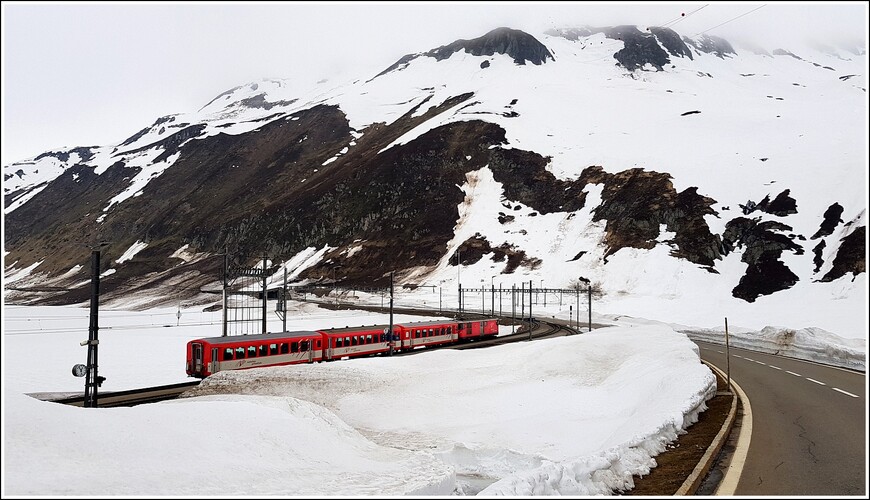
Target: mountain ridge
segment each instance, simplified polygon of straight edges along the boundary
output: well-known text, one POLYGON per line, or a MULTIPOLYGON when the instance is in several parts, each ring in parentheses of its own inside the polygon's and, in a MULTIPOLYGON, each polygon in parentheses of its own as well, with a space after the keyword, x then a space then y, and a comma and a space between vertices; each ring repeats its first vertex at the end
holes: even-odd
MULTIPOLYGON (((278 79, 242 85, 220 94, 195 113, 167 115, 115 146, 74 148, 3 166, 8 277, 40 261, 29 279, 70 289, 61 293, 27 292, 28 277, 18 281, 11 300, 36 303, 80 303, 87 300, 87 266, 71 274, 89 255, 81 240, 110 240, 107 255, 121 255, 137 243, 147 243, 130 261, 105 263, 105 289, 119 297, 125 290, 168 290, 164 303, 193 298, 219 278, 220 252, 230 249, 251 263, 265 254, 284 263, 314 248, 321 259, 296 273, 300 280, 327 282, 338 265, 342 283, 385 284, 385 269, 397 269, 400 281, 450 280, 458 251, 461 265, 505 276, 545 275, 556 283, 563 267, 598 280, 616 296, 623 290, 613 271, 630 253, 640 264, 662 250, 696 279, 727 283, 727 297, 750 303, 794 289, 864 276, 864 206, 857 190, 835 179, 839 172, 857 176, 861 166, 846 154, 859 144, 849 133, 860 117, 839 107, 829 112, 807 98, 805 88, 832 93, 855 103, 865 90, 866 74, 853 64, 846 80, 813 59, 743 53, 710 36, 697 43, 667 29, 618 26, 546 33, 539 42, 540 64, 519 64, 510 41, 522 36, 512 30, 457 42, 429 51, 444 57, 412 57, 399 69, 336 90, 295 92, 278 79), (798 131, 813 138, 798 148, 802 154, 834 140, 845 153, 833 152, 834 180, 819 179, 823 185, 842 186, 844 196, 812 197, 788 165, 802 156, 767 144, 795 144, 798 131), (728 143, 702 131, 729 131, 748 118, 766 140, 739 131, 729 161, 722 155, 728 143), (813 130, 808 104, 817 115, 842 115, 841 135, 813 130), (539 247, 538 227, 553 223, 552 249, 539 247), (189 262, 170 257, 187 244, 202 260, 189 262), (474 183, 501 190, 475 202, 474 183), (716 103, 724 94, 734 101, 730 107, 716 103), (467 214, 464 207, 480 203, 485 208, 467 214), (754 208, 735 213, 748 197, 754 208), (494 34, 508 36, 498 49, 494 34), (644 122, 655 122, 659 132, 649 131, 644 122), (734 259, 746 267, 736 275, 734 259), (827 213, 836 203, 842 213, 827 213)), ((800 162, 813 166, 832 161, 815 152, 800 162)))

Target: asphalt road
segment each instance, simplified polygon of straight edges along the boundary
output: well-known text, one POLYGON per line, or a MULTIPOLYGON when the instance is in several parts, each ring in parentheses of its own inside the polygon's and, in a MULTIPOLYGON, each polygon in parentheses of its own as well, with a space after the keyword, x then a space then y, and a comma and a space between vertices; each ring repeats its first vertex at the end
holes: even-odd
MULTIPOLYGON (((731 348, 730 376, 745 392, 750 402, 752 417, 752 433, 744 467, 734 495, 867 495, 867 395, 865 374, 790 358, 731 348)), ((726 371, 725 346, 697 341, 703 359, 726 371)))

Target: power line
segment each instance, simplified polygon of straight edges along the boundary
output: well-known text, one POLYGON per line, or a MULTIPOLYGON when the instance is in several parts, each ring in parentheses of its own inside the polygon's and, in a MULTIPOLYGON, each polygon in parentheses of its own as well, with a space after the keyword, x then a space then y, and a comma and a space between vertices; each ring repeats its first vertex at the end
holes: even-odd
POLYGON ((661 27, 668 27, 686 18, 703 9, 710 4, 706 4, 686 14, 682 14, 678 17, 659 26, 661 27))
POLYGON ((692 37, 694 37, 712 30, 730 22, 745 16, 749 14, 758 10, 767 5, 768 4, 762 4, 762 5, 752 10, 740 15, 730 19, 713 27, 697 33, 692 37))

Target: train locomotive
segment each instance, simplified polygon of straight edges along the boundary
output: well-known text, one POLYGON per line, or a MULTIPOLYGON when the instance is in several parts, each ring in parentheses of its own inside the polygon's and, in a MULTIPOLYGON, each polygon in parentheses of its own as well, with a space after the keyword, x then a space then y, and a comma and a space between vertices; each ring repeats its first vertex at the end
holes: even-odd
POLYGON ((187 343, 186 374, 191 377, 203 378, 220 371, 338 360, 339 359, 402 352, 423 347, 451 344, 496 336, 498 332, 498 318, 488 318, 479 320, 446 320, 393 324, 393 339, 389 339, 389 325, 378 325, 327 329, 307 331, 294 331, 205 338, 193 340, 187 343))

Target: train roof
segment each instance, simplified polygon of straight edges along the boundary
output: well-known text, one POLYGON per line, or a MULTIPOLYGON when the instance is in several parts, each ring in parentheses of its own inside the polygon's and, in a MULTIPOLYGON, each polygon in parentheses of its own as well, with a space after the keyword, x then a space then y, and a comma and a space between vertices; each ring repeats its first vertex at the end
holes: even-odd
POLYGON ((198 339, 200 341, 206 341, 211 344, 223 344, 243 342, 252 342, 278 340, 290 339, 320 335, 315 331, 289 331, 287 332, 272 332, 260 334, 236 335, 198 339))
POLYGON ((437 326, 462 322, 457 320, 449 320, 432 321, 408 322, 399 324, 404 327, 415 328, 420 327, 437 326))
POLYGON ((340 334, 375 331, 382 332, 390 326, 386 324, 380 325, 368 325, 349 327, 324 329, 318 330, 321 332, 327 334, 340 334))

